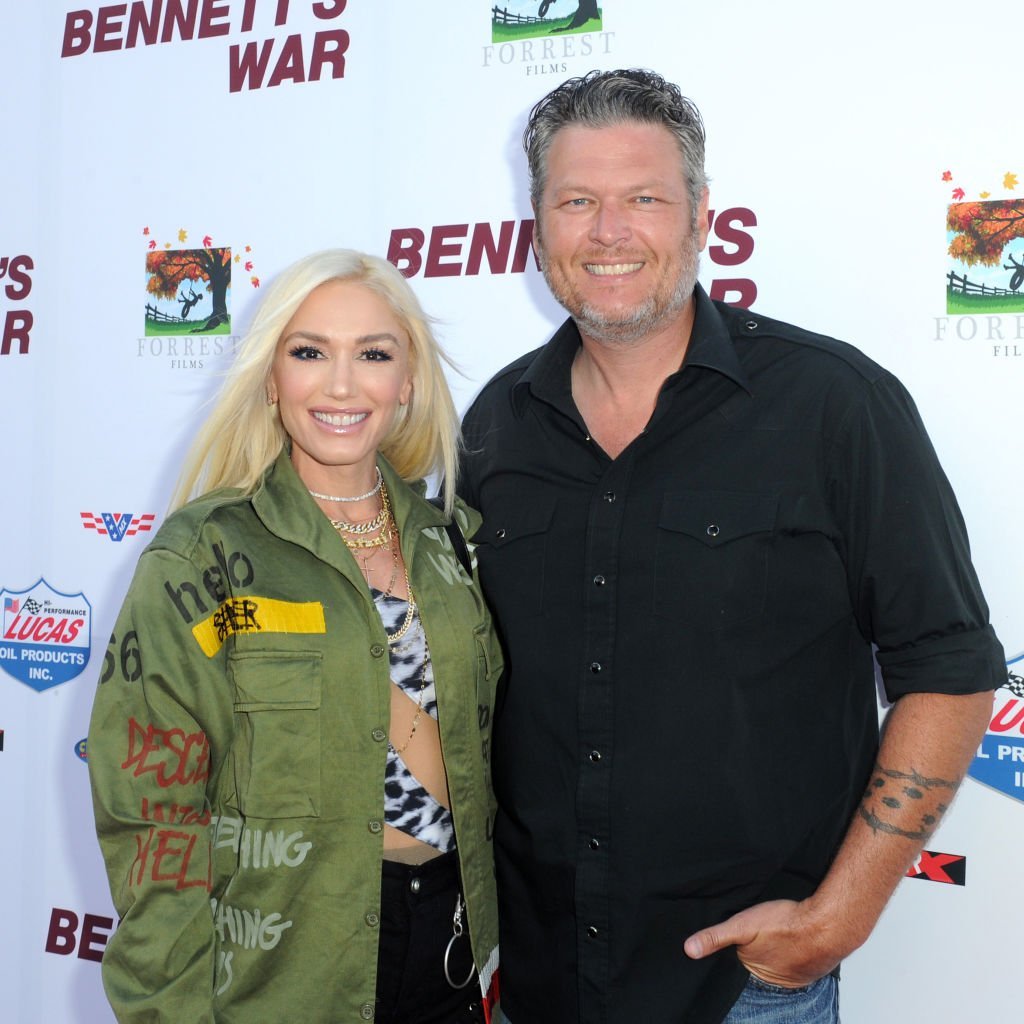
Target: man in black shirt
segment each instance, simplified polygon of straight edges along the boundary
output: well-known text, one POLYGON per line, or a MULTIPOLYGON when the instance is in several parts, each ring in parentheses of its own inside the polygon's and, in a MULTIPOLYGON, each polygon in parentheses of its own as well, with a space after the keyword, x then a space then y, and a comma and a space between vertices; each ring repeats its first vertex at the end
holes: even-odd
POLYGON ((466 415, 463 495, 485 515, 476 539, 482 579, 506 641, 509 667, 494 734, 503 1008, 512 1024, 837 1021, 836 966, 866 939, 896 885, 942 818, 988 723, 993 690, 1006 678, 1003 660, 970 559, 964 523, 910 397, 894 377, 849 345, 709 300, 695 280, 708 233, 701 117, 675 87, 647 71, 599 72, 563 84, 536 106, 526 132, 538 252, 548 284, 571 316, 547 344, 496 374, 466 415), (892 708, 879 746, 873 647, 892 708))

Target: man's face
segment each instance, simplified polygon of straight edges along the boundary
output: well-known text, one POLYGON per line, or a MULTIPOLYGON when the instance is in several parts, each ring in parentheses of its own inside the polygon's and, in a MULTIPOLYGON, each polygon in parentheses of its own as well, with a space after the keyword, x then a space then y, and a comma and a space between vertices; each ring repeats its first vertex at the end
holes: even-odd
POLYGON ((707 241, 707 192, 694 219, 684 176, 683 160, 675 137, 661 125, 632 122, 598 129, 574 125, 559 130, 548 150, 546 184, 537 210, 538 248, 543 273, 555 298, 570 312, 584 335, 606 342, 632 342, 670 327, 687 306, 697 278, 698 256, 707 241))

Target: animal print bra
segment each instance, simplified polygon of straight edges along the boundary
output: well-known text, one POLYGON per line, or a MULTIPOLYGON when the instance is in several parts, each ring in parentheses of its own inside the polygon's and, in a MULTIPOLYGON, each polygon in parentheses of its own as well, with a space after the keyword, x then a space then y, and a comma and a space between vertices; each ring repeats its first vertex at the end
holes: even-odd
MULTIPOLYGON (((389 741, 384 782, 385 794, 385 821, 389 825, 443 853, 456 849, 452 813, 432 796, 414 776, 400 755, 389 741)), ((417 704, 436 721, 438 715, 432 666, 419 614, 417 609, 408 630, 402 640, 390 645, 390 673, 392 682, 417 704)), ((386 631, 392 635, 399 629, 406 616, 408 605, 406 600, 372 590, 374 602, 386 631)))

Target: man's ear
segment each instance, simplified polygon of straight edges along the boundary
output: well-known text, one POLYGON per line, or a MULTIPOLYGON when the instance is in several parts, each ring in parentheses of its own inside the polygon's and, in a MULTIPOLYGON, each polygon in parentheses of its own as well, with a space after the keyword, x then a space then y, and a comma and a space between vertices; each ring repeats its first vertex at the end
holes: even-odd
POLYGON ((710 230, 708 219, 709 197, 709 189, 705 186, 703 190, 701 199, 698 205, 695 228, 698 240, 698 250, 703 251, 706 246, 710 230))

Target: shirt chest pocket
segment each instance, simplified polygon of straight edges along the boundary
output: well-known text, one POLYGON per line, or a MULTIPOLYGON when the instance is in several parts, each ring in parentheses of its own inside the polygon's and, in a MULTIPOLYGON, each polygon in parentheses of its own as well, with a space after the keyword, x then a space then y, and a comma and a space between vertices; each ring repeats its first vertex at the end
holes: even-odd
POLYGON ((664 499, 658 520, 654 598, 654 615, 674 621, 681 627, 696 626, 718 632, 727 631, 765 613, 768 591, 768 554, 777 519, 778 495, 704 491, 668 493, 664 499))
POLYGON ((487 517, 473 538, 485 594, 496 609, 499 622, 512 623, 523 617, 532 617, 542 614, 545 602, 545 573, 546 553, 555 506, 553 502, 546 503, 538 502, 523 508, 513 499, 487 517))
POLYGON ((240 810, 247 816, 262 818, 316 817, 320 812, 322 654, 315 652, 236 651, 229 657, 228 674, 234 688, 235 737, 233 747, 233 762, 240 810))

